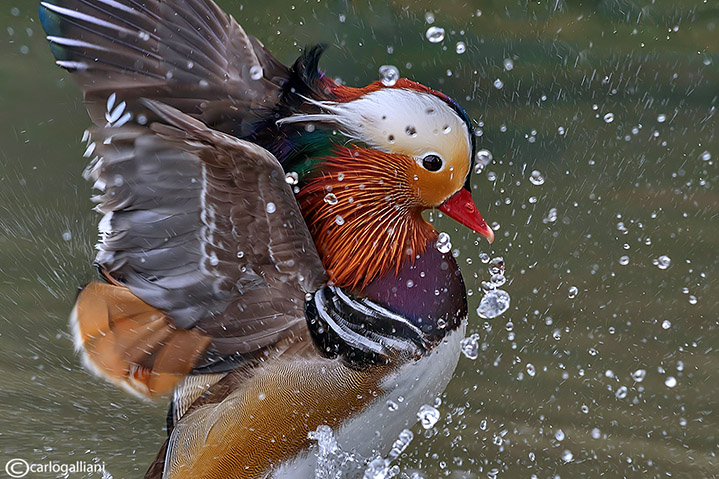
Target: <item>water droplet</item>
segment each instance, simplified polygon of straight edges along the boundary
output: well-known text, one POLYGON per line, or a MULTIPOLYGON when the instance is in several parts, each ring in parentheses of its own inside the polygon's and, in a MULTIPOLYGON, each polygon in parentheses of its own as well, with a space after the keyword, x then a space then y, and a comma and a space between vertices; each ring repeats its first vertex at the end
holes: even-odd
POLYGON ((530 182, 534 185, 538 186, 544 184, 545 179, 544 178, 542 174, 537 170, 535 170, 531 172, 530 178, 530 182))
POLYGON ((407 125, 405 129, 405 133, 409 136, 413 137, 417 136, 417 131, 415 127, 411 125, 407 125))
POLYGON ((440 417, 440 413, 435 407, 424 404, 419 410, 417 414, 419 420, 421 424, 424 429, 429 429, 433 427, 438 421, 440 417))
POLYGON ((250 68, 250 75, 251 79, 256 80, 260 80, 263 76, 263 69, 260 65, 255 65, 250 68))
POLYGON ((657 118, 657 121, 660 123, 662 123, 666 121, 666 115, 664 114, 659 114, 657 118))
POLYGON ((565 462, 572 462, 574 458, 573 453, 569 450, 564 450, 562 454, 562 460, 565 462))
POLYGON ((448 253, 452 247, 450 235, 444 232, 442 232, 438 235, 438 239, 436 244, 436 248, 442 253, 448 253))
POLYGON ((555 433, 555 438, 556 440, 561 442, 562 441, 565 439, 565 435, 562 429, 558 429, 555 433))
POLYGON ((510 71, 513 70, 514 66, 513 60, 509 58, 505 58, 503 62, 504 68, 506 71, 510 71))
POLYGON ((455 49, 457 54, 461 54, 465 53, 466 49, 466 45, 464 42, 460 41, 458 43, 457 41, 456 47, 455 49))
POLYGON ((329 193, 324 197, 324 201, 328 204, 331 205, 335 205, 338 203, 338 199, 336 195, 333 193, 329 193))
POLYGON ((489 150, 485 149, 480 149, 476 154, 475 173, 479 173, 487 166, 491 163, 493 159, 493 155, 489 150))
POLYGON ((671 260, 667 255, 663 255, 656 259, 655 259, 653 263, 661 270, 665 270, 670 267, 671 264, 671 260))
POLYGON ((276 211, 276 207, 274 203, 270 202, 268 204, 267 202, 266 209, 267 213, 273 213, 276 211))
POLYGON ((556 221, 558 216, 558 213, 556 208, 551 208, 548 213, 547 217, 545 218, 545 222, 552 223, 556 221))
POLYGON ((666 378, 665 382, 665 386, 666 386, 669 388, 674 388, 677 384, 677 379, 672 376, 670 376, 666 378))
POLYGON ((290 185, 294 185, 298 184, 299 178, 299 177, 297 172, 289 172, 285 175, 286 183, 290 185))
POLYGON ((638 369, 631 374, 633 380, 637 382, 642 382, 646 376, 646 370, 644 369, 638 369))
POLYGON ((432 43, 438 43, 444 40, 445 36, 445 32, 444 28, 434 26, 430 26, 426 32, 426 38, 432 43))
POLYGON ((388 409, 393 412, 398 410, 399 407, 397 403, 391 400, 388 400, 386 403, 388 409))
POLYGON ((480 253, 479 258, 481 262, 485 264, 489 263, 490 260, 490 256, 486 253, 480 253))
POLYGON ((591 435, 593 439, 599 439, 601 436, 601 431, 597 428, 593 428, 591 432, 591 435))
POLYGON ((530 377, 534 377, 536 374, 536 370, 535 366, 531 363, 529 363, 526 365, 526 369, 527 373, 530 377))
POLYGON ((689 303, 692 305, 693 305, 697 304, 698 300, 697 300, 696 296, 692 295, 691 294, 688 298, 689 303))
POLYGON ((62 239, 67 242, 72 240, 72 233, 68 230, 67 230, 62 233, 62 239))
POLYGON ((606 123, 610 123, 614 121, 614 114, 610 112, 610 113, 605 114, 603 118, 606 123))
POLYGON ((496 79, 493 84, 493 86, 497 89, 502 89, 504 85, 503 81, 500 79, 496 79))
POLYGON ((710 161, 712 157, 711 153, 707 151, 704 151, 701 155, 701 159, 704 161, 710 161))
POLYGON ((236 255, 238 259, 240 259, 244 257, 245 253, 242 251, 238 251, 236 255))
POLYGON ((490 319, 497 317, 509 309, 510 303, 510 296, 506 291, 499 289, 487 291, 482 299, 477 309, 477 313, 481 318, 490 319))
POLYGON ((626 386, 622 386, 618 388, 615 394, 615 395, 618 399, 622 399, 626 398, 628 391, 627 387, 626 386))
POLYGON ((577 287, 575 286, 571 286, 569 289, 568 293, 568 297, 571 299, 575 298, 578 294, 579 291, 577 287))
POLYGON ((386 86, 391 86, 395 85, 401 75, 397 67, 393 65, 382 65, 379 69, 379 76, 382 83, 386 86))
POLYGON ((501 286, 506 283, 506 278, 503 274, 499 273, 501 274, 495 274, 490 277, 490 281, 495 288, 501 286))
POLYGON ((629 256, 628 256, 624 255, 626 256, 621 256, 619 260, 619 264, 624 266, 625 265, 629 264, 630 260, 629 256))
POLYGON ((537 202, 537 197, 533 196, 528 199, 528 200, 530 204, 536 204, 537 202))
POLYGON ((344 225, 345 223, 345 221, 343 217, 339 215, 337 215, 335 219, 335 223, 340 226, 344 225))
POLYGON ((661 326, 663 330, 664 329, 666 330, 670 328, 671 326, 671 321, 667 319, 666 319, 662 322, 661 326))
POLYGON ((469 359, 473 360, 477 359, 479 346, 478 342, 479 338, 479 335, 475 333, 461 341, 461 349, 463 354, 469 359))
POLYGON ((493 275, 498 274, 503 274, 505 270, 505 266, 504 264, 503 257, 494 257, 491 261, 489 268, 489 272, 493 275))

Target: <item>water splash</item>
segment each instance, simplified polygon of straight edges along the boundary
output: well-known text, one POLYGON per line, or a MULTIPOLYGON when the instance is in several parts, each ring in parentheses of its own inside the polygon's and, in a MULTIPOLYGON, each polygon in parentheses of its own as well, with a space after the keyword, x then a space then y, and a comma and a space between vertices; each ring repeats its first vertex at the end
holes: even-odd
POLYGON ((393 444, 387 458, 383 458, 378 456, 371 460, 364 472, 363 479, 388 479, 397 476, 400 471, 399 466, 392 464, 406 449, 415 436, 409 429, 404 429, 399 435, 393 444))
POLYGON ((431 429, 439 421, 440 415, 439 411, 435 407, 428 405, 424 405, 420 407, 417 416, 421 424, 424 429, 431 429))
POLYGON ((478 355, 479 345, 478 343, 479 339, 479 335, 475 333, 468 337, 467 337, 461 341, 461 348, 462 352, 467 358, 472 360, 477 359, 478 355))
POLYGON ((496 318, 508 310, 510 305, 510 296, 506 291, 499 289, 495 289, 486 292, 477 309, 477 313, 481 318, 488 319, 496 318))

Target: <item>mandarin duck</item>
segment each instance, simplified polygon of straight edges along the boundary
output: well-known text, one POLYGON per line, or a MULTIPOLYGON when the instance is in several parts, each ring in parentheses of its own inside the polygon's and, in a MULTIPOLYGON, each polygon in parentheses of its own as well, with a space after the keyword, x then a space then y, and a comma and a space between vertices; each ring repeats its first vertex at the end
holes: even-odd
POLYGON ((93 126, 85 135, 90 163, 84 174, 98 191, 96 209, 102 213, 96 262, 102 279, 81 289, 71 315, 74 341, 87 369, 137 396, 152 398, 171 395, 167 438, 146 478, 310 478, 318 465, 311 434, 320 427, 330 428, 340 447, 365 458, 386 453, 398 433, 415 421, 418 409, 442 392, 456 367, 467 318, 466 290, 458 267, 448 248, 437 248, 438 233, 421 215, 434 207, 492 241, 493 236, 471 198, 469 179, 475 148, 474 129, 466 113, 448 96, 407 79, 352 88, 334 82, 317 68, 323 45, 306 49, 290 68, 284 65, 211 0, 51 0, 40 3, 40 19, 58 65, 71 72, 81 87, 93 126))

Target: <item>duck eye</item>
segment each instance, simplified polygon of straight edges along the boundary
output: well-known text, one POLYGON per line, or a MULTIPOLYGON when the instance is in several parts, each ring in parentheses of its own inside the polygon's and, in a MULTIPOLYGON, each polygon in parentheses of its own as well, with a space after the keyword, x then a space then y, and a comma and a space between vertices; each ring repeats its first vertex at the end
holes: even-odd
POLYGON ((422 166, 429 171, 435 172, 441 169, 443 165, 443 161, 438 155, 431 154, 424 157, 422 161, 422 166))

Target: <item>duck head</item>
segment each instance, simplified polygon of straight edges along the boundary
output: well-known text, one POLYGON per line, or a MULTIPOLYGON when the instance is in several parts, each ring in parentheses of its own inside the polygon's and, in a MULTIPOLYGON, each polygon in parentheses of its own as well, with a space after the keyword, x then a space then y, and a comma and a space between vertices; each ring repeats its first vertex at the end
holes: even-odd
POLYGON ((336 285, 346 287, 363 287, 377 278, 399 269, 407 261, 414 261, 437 237, 437 231, 421 217, 422 210, 436 208, 491 241, 494 236, 472 200, 469 181, 475 147, 473 127, 465 112, 446 95, 405 78, 389 87, 377 81, 362 89, 329 84, 329 99, 317 100, 304 96, 306 111, 295 113, 278 121, 280 127, 294 126, 296 132, 294 170, 299 176, 298 199, 328 273, 336 285))

